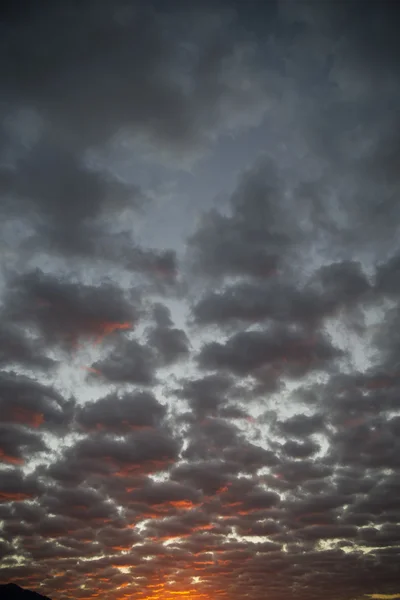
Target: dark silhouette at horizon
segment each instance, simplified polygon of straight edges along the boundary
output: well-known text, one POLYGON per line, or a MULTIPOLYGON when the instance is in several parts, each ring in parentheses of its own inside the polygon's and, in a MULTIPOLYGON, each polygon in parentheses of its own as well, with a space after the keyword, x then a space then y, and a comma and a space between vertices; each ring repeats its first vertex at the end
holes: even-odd
POLYGON ((47 596, 45 596, 37 592, 27 589, 23 588, 18 585, 14 583, 9 583, 7 584, 0 584, 0 600, 52 600, 47 596))

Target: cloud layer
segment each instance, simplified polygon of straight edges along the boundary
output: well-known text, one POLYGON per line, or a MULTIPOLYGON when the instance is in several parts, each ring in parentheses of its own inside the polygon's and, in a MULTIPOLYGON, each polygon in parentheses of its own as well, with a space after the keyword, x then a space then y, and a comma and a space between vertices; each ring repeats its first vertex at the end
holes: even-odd
POLYGON ((181 596, 199 600, 318 599, 360 600, 364 597, 399 594, 400 509, 400 337, 399 157, 398 4, 373 0, 361 8, 356 2, 223 2, 89 2, 21 3, 20 11, 11 4, 1 15, 0 200, 1 273, 0 283, 0 583, 14 582, 57 600, 171 599, 181 596), (164 244, 172 214, 178 214, 184 235, 164 244))

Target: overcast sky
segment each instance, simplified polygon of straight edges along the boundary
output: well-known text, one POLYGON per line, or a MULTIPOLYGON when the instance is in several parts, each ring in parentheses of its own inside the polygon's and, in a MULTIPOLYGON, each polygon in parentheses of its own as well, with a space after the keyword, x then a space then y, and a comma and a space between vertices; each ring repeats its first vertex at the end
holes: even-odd
POLYGON ((400 7, 396 1, 173 0, 15 0, 0 12, 0 583, 13 582, 59 600, 321 600, 366 600, 371 597, 400 597, 400 225, 400 104, 399 43, 400 7))

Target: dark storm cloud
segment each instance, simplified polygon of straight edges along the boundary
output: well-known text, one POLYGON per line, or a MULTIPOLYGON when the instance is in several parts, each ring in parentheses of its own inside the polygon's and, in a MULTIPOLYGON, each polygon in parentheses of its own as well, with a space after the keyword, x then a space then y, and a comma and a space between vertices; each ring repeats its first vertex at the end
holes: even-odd
POLYGON ((244 175, 231 199, 231 214, 226 216, 214 210, 206 214, 198 229, 190 241, 194 267, 203 274, 214 277, 235 276, 247 276, 265 279, 274 275, 279 268, 281 259, 295 240, 290 239, 287 228, 291 219, 277 201, 281 184, 272 165, 267 161, 260 161, 253 169, 249 169, 244 175))
POLYGON ((183 330, 169 326, 159 325, 153 328, 148 328, 146 334, 146 343, 141 343, 133 339, 121 340, 116 348, 103 360, 97 362, 92 365, 99 375, 105 377, 109 382, 129 383, 138 385, 149 386, 156 382, 157 370, 162 367, 168 367, 186 358, 189 353, 189 339, 183 330))
POLYGON ((297 414, 284 421, 276 423, 276 425, 279 430, 284 436, 287 435, 302 439, 306 436, 323 431, 323 420, 321 415, 316 414, 309 416, 302 414, 297 414))
POLYGON ((392 298, 398 298, 400 291, 400 259, 399 255, 395 255, 386 262, 379 265, 377 270, 376 277, 375 286, 378 292, 392 298))
POLYGON ((176 260, 173 252, 139 247, 126 227, 118 227, 116 215, 124 214, 126 222, 145 207, 149 200, 138 186, 128 185, 111 175, 87 165, 81 156, 68 146, 62 144, 57 137, 44 134, 29 152, 25 149, 14 163, 3 168, 0 209, 3 225, 21 222, 24 233, 21 240, 9 240, 8 245, 18 251, 22 264, 37 253, 50 253, 54 256, 92 261, 106 261, 108 265, 116 265, 129 271, 138 272, 150 279, 168 278, 172 283, 176 270, 176 260))
POLYGON ((148 344, 156 351, 158 359, 162 366, 170 366, 181 358, 183 358, 189 354, 189 339, 184 331, 173 327, 158 327, 149 332, 148 339, 148 344))
POLYGON ((74 405, 72 400, 67 401, 52 387, 40 384, 34 380, 11 372, 0 372, 0 422, 7 426, 13 424, 20 424, 30 428, 60 432, 68 426, 72 418, 74 405))
POLYGON ((48 449, 46 445, 39 435, 24 428, 17 426, 8 424, 6 425, 0 424, 0 463, 13 464, 22 464, 34 454, 48 449))
POLYGON ((98 361, 91 366, 97 370, 101 378, 103 377, 110 382, 121 383, 127 383, 145 386, 153 385, 156 381, 156 374, 157 362, 151 347, 143 344, 133 339, 121 340, 117 347, 103 360, 98 361))
POLYGON ((85 430, 93 430, 100 429, 110 432, 121 433, 128 432, 135 429, 155 427, 160 424, 166 413, 166 408, 160 404, 152 393, 148 392, 138 392, 130 394, 126 394, 122 396, 111 394, 96 401, 79 408, 76 415, 76 422, 85 430))
POLYGON ((205 495, 214 495, 219 490, 224 487, 231 477, 236 471, 236 467, 233 463, 229 464, 222 460, 211 460, 182 463, 172 468, 171 473, 171 478, 180 481, 189 483, 197 489, 202 490, 205 495))
POLYGON ((203 346, 198 357, 200 368, 214 370, 219 369, 226 370, 238 376, 254 374, 257 378, 257 370, 263 367, 278 365, 289 375, 293 374, 298 377, 314 370, 324 369, 336 358, 340 357, 342 353, 339 349, 335 349, 322 335, 310 335, 303 331, 291 329, 287 326, 277 326, 269 329, 254 331, 240 331, 229 338, 226 343, 211 342, 203 346))
POLYGON ((103 473, 111 470, 116 476, 133 475, 166 469, 178 457, 180 443, 169 435, 168 431, 161 429, 145 429, 133 432, 121 438, 117 438, 97 433, 79 440, 65 451, 64 459, 71 469, 77 468, 79 473, 79 464, 82 460, 82 467, 86 463, 89 467, 88 472, 83 471, 82 476, 86 477, 88 473, 103 473))
POLYGON ((173 326, 173 322, 171 317, 171 313, 168 307, 158 302, 156 302, 153 307, 152 315, 156 325, 159 328, 168 328, 173 326))
POLYGON ((183 457, 192 460, 200 460, 206 458, 210 459, 221 454, 225 450, 240 443, 240 429, 234 424, 221 419, 206 419, 192 426, 189 432, 189 443, 187 447, 183 452, 183 457))
POLYGON ((55 366, 55 361, 45 355, 43 345, 30 339, 22 329, 9 323, 0 325, 0 366, 4 367, 17 364, 26 368, 47 370, 55 366))
POLYGON ((16 19, 11 27, 3 26, 2 55, 9 57, 3 65, 5 101, 16 106, 32 106, 53 125, 58 135, 84 145, 98 144, 123 129, 137 135, 187 148, 212 136, 215 125, 222 129, 241 117, 251 104, 257 108, 261 93, 258 81, 254 78, 255 90, 237 87, 237 78, 253 75, 244 58, 237 51, 242 41, 248 41, 244 33, 238 38, 232 32, 240 30, 231 10, 211 11, 204 7, 177 10, 173 21, 167 6, 154 8, 136 2, 130 5, 120 1, 107 7, 88 1, 80 5, 40 5, 31 12, 28 28, 24 18, 16 19))
POLYGON ((14 469, 1 470, 1 478, 0 501, 5 502, 19 501, 35 499, 41 494, 42 490, 40 485, 33 476, 24 476, 20 469, 14 469))
POLYGON ((312 441, 308 441, 301 443, 292 440, 288 440, 283 446, 283 453, 292 458, 306 458, 316 453, 319 449, 319 445, 312 441))
POLYGON ((324 318, 334 316, 340 309, 352 307, 362 300, 370 289, 366 276, 362 272, 361 265, 354 262, 347 261, 323 267, 317 271, 301 290, 290 283, 273 278, 267 282, 242 282, 226 287, 220 292, 211 293, 201 299, 193 308, 194 317, 196 322, 204 325, 211 324, 223 325, 230 322, 243 323, 255 323, 269 319, 284 322, 291 321, 301 323, 306 326, 318 326, 324 318))
POLYGON ((121 290, 108 283, 96 287, 75 283, 37 270, 16 278, 10 285, 5 301, 4 316, 13 321, 35 329, 47 344, 72 348, 79 342, 79 338, 89 338, 96 343, 106 335, 110 326, 123 326, 127 329, 133 328, 137 317, 133 299, 126 298, 121 290))
POLYGON ((130 498, 132 502, 143 503, 152 506, 167 504, 176 505, 178 508, 181 503, 184 508, 193 506, 198 503, 201 497, 198 491, 186 485, 171 481, 159 483, 152 482, 144 486, 140 489, 135 490, 130 493, 130 498))
POLYGON ((23 215, 24 219, 30 219, 36 225, 39 238, 47 235, 49 247, 57 248, 63 253, 90 253, 90 243, 95 243, 89 239, 95 218, 110 216, 110 208, 122 210, 141 202, 140 193, 117 181, 106 177, 101 173, 85 168, 75 154, 49 140, 40 140, 27 156, 20 159, 9 173, 7 187, 1 192, 10 199, 2 208, 9 211, 14 216, 23 215))
POLYGON ((182 388, 175 391, 178 397, 187 401, 192 412, 201 417, 210 414, 216 414, 223 408, 227 400, 227 395, 231 388, 232 382, 229 377, 222 374, 215 374, 192 380, 183 381, 182 388))
POLYGON ((88 522, 92 520, 103 522, 117 515, 116 507, 109 503, 103 495, 96 491, 83 485, 76 489, 51 488, 42 498, 42 505, 48 513, 81 520, 88 522))
MULTIPOLYGON (((190 464, 194 465, 194 474, 200 468, 200 476, 204 467, 209 463, 212 469, 219 466, 214 464, 212 460, 221 460, 227 473, 232 473, 236 474, 240 472, 255 474, 261 467, 271 467, 276 465, 278 461, 273 451, 262 447, 249 441, 236 425, 220 418, 206 418, 200 421, 196 420, 187 431, 188 443, 182 454, 182 458, 190 462, 186 472, 190 473, 190 464)), ((211 478, 210 485, 213 485, 214 477, 211 471, 211 478)), ((183 473, 178 467, 177 473, 183 473)), ((185 472, 185 466, 182 471, 185 472)))

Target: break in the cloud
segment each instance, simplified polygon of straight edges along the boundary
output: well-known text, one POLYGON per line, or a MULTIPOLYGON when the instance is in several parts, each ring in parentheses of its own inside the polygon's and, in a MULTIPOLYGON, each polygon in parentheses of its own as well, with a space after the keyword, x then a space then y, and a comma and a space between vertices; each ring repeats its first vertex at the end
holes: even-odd
POLYGON ((58 600, 166 599, 186 595, 199 600, 248 598, 354 600, 399 596, 400 510, 400 404, 399 149, 398 6, 395 2, 238 1, 198 2, 87 2, 10 3, 1 13, 0 194, 1 271, 0 282, 0 583, 14 582, 58 600))

